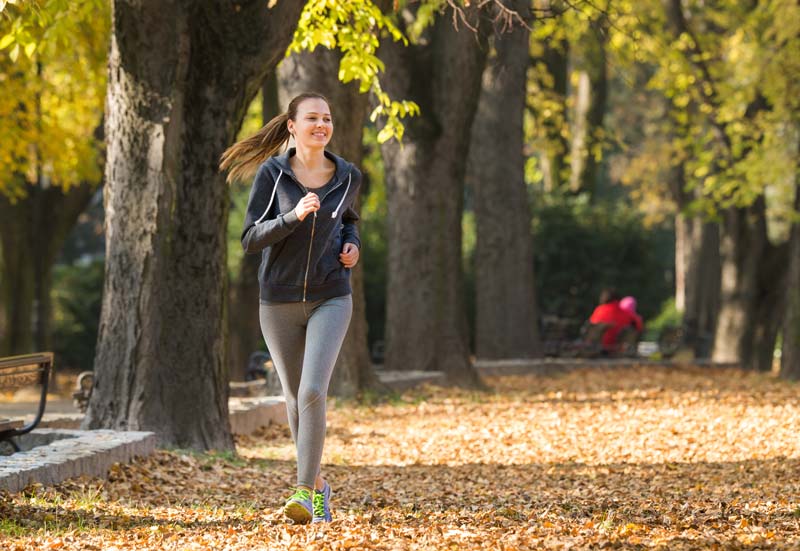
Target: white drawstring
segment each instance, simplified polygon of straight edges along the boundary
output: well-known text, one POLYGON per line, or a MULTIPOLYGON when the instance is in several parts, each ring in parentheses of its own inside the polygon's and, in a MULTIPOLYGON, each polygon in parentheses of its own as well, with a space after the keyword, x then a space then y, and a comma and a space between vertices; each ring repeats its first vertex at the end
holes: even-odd
POLYGON ((283 172, 284 171, 280 170, 279 176, 276 181, 273 190, 269 203, 265 211, 261 217, 255 222, 256 225, 262 222, 267 215, 273 203, 277 188, 283 172))
POLYGON ((338 212, 344 201, 348 193, 351 182, 351 177, 352 173, 348 173, 348 184, 345 191, 343 196, 336 208, 332 214, 332 218, 336 218, 338 214, 338 212))

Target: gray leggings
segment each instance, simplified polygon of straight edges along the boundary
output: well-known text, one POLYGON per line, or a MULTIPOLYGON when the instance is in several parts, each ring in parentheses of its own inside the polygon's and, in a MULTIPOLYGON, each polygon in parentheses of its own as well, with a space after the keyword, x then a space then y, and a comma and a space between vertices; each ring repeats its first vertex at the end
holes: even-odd
POLYGON ((342 344, 348 328, 352 312, 352 295, 310 302, 261 303, 259 313, 261 329, 278 374, 286 401, 290 430, 297 449, 298 486, 306 486, 313 488, 316 477, 319 473, 326 429, 326 399, 329 382, 342 344))

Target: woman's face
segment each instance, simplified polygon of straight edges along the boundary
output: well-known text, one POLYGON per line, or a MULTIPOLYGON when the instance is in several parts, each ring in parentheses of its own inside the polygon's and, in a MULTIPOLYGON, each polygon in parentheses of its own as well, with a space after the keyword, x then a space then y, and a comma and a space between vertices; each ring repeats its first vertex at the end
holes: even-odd
POLYGON ((331 139, 333 132, 333 124, 329 106, 324 100, 317 98, 309 98, 302 101, 298 106, 295 120, 290 119, 287 123, 288 129, 293 134, 296 144, 301 147, 324 148, 331 139))

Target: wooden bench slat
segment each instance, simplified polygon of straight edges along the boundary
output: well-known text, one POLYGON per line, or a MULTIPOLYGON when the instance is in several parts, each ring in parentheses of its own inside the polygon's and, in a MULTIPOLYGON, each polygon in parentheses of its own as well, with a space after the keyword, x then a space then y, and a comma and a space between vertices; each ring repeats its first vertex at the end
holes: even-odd
POLYGON ((15 429, 24 426, 24 421, 16 419, 0 419, 0 431, 11 429, 15 429))
POLYGON ((15 386, 34 385, 38 383, 41 387, 40 397, 34 419, 28 423, 5 419, 0 420, 0 440, 9 441, 16 452, 19 448, 12 437, 21 436, 30 432, 38 425, 45 411, 49 378, 53 365, 53 352, 48 352, 0 358, 0 390, 12 390, 15 386))
POLYGON ((6 367, 0 366, 0 376, 6 377, 19 375, 38 374, 42 372, 43 368, 40 366, 29 368, 29 366, 24 366, 6 367))
POLYGON ((51 352, 21 355, 3 358, 0 358, 0 368, 6 368, 27 366, 45 363, 53 364, 53 353, 51 352))

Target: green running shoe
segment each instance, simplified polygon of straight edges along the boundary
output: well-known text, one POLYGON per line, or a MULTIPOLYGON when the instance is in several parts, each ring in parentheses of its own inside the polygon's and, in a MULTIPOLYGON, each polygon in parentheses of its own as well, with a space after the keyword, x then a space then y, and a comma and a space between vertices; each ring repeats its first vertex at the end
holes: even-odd
POLYGON ((330 506, 331 489, 326 480, 322 490, 315 490, 313 498, 313 516, 312 523, 331 522, 332 520, 332 516, 330 506))
POLYGON ((305 489, 297 489, 293 495, 289 497, 284 507, 284 515, 297 524, 305 524, 312 520, 312 516, 313 508, 311 496, 309 491, 305 489))

